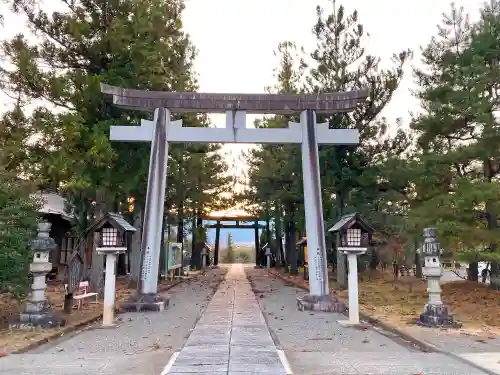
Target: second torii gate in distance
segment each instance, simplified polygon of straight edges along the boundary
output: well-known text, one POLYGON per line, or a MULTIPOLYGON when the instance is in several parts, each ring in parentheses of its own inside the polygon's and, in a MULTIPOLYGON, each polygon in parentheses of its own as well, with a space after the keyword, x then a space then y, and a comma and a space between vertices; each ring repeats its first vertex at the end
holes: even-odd
POLYGON ((265 225, 260 224, 258 218, 248 214, 227 212, 222 214, 217 212, 215 213, 211 213, 204 219, 215 221, 217 223, 208 225, 208 228, 215 228, 216 232, 214 248, 214 265, 218 265, 220 244, 220 229, 253 229, 254 231, 255 255, 256 265, 259 259, 259 253, 260 249, 259 240, 259 229, 266 229, 265 225), (235 224, 225 224, 222 222, 235 222, 235 224))
POLYGON ((364 90, 329 94, 222 94, 161 92, 127 89, 101 84, 101 92, 113 95, 113 103, 121 107, 137 110, 155 111, 154 121, 141 120, 141 126, 112 126, 110 132, 111 141, 151 142, 151 152, 141 248, 142 252, 141 275, 137 294, 124 308, 129 309, 146 309, 161 310, 169 303, 157 294, 157 280, 163 217, 169 142, 210 143, 231 143, 282 144, 290 143, 301 144, 306 228, 309 246, 308 258, 310 294, 300 301, 302 309, 316 309, 328 311, 340 310, 344 308, 329 296, 327 266, 318 151, 318 144, 355 145, 359 144, 359 132, 354 129, 329 129, 329 123, 316 124, 316 113, 327 114, 352 111, 359 102, 366 99, 368 93, 364 90), (171 112, 226 113, 226 128, 207 128, 183 127, 181 120, 171 121, 171 112), (300 113, 300 123, 289 122, 289 128, 256 129, 246 128, 246 113, 294 115, 300 113))

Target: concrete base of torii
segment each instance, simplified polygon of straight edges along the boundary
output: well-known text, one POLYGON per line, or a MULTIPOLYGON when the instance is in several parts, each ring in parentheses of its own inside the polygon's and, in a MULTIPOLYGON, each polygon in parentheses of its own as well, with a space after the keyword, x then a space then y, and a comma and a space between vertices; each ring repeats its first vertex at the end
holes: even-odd
POLYGON ((170 298, 159 294, 141 294, 137 293, 128 300, 120 305, 120 310, 123 312, 130 312, 153 311, 160 312, 164 310, 169 307, 170 298))
POLYGON ((312 311, 331 312, 344 313, 346 310, 346 305, 341 301, 328 295, 322 296, 307 295, 302 297, 297 297, 297 307, 299 311, 312 311))

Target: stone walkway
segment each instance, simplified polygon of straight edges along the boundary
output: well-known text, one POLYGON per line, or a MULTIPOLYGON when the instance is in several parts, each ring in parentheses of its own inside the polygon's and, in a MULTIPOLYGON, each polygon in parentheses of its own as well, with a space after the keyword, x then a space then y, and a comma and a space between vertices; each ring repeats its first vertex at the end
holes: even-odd
POLYGON ((232 265, 224 281, 220 286, 198 322, 180 353, 175 353, 162 374, 182 375, 197 373, 220 375, 248 375, 252 374, 273 375, 286 375, 285 369, 281 361, 258 303, 245 274, 243 265, 232 265))

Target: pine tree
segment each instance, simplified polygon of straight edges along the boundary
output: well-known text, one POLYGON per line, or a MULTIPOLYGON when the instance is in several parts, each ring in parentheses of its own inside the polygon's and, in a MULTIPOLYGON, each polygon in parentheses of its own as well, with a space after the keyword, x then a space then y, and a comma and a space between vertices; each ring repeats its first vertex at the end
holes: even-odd
POLYGON ((18 103, 13 110, 6 113, 0 119, 0 293, 7 292, 11 293, 17 297, 23 296, 29 288, 29 265, 32 260, 33 254, 30 250, 29 244, 36 233, 36 225, 38 218, 38 209, 41 203, 32 195, 35 187, 34 183, 18 177, 18 173, 26 157, 23 145, 26 140, 26 130, 23 126, 25 119, 22 109, 18 103))
MULTIPOLYGON (((148 115, 138 112, 125 111, 115 106, 100 93, 99 83, 139 89, 171 91, 194 91, 198 88, 192 66, 196 51, 188 35, 183 32, 182 15, 184 5, 182 0, 155 0, 147 2, 135 0, 107 1, 100 0, 60 2, 62 10, 48 15, 40 1, 22 0, 10 0, 10 5, 27 19, 27 27, 37 34, 37 44, 32 44, 27 36, 19 35, 1 44, 1 51, 11 64, 0 70, 0 79, 6 91, 18 92, 29 102, 39 105, 27 121, 30 128, 37 135, 36 142, 29 149, 29 163, 25 163, 23 174, 43 181, 42 188, 64 190, 75 216, 79 218, 77 232, 86 227, 86 218, 92 219, 95 214, 92 202, 103 201, 97 209, 118 210, 127 209, 127 197, 134 197, 138 212, 143 207, 146 191, 150 146, 146 143, 109 143, 109 126, 115 124, 136 124, 148 115)), ((204 146, 199 157, 192 156, 199 150, 190 145, 175 145, 170 147, 166 204, 168 211, 178 211, 182 217, 204 210, 205 205, 216 205, 218 191, 213 186, 225 184, 221 172, 227 167, 216 154, 217 146, 212 145, 204 146), (199 159, 204 166, 200 179, 193 182, 199 159)), ((186 114, 175 118, 181 118, 186 126, 209 127, 208 117, 194 114, 186 114)))
MULTIPOLYGON (((36 32, 41 42, 35 47, 22 34, 2 44, 2 52, 13 65, 1 71, 0 79, 6 82, 6 90, 19 90, 28 100, 43 101, 43 105, 35 109, 29 125, 40 135, 35 146, 37 152, 31 152, 31 166, 25 174, 45 177, 57 189, 61 182, 77 196, 91 188, 105 187, 114 204, 124 202, 127 196, 134 196, 138 205, 143 202, 146 188, 150 146, 146 144, 109 143, 110 124, 137 123, 145 114, 120 110, 100 94, 99 82, 140 89, 175 91, 194 91, 198 87, 193 75, 192 64, 196 52, 188 36, 183 32, 181 16, 184 6, 181 0, 156 0, 146 3, 135 0, 119 1, 78 1, 65 4, 67 10, 50 15, 38 8, 38 1, 12 1, 13 8, 28 18, 28 26, 36 32)), ((207 167, 203 178, 205 184, 214 185, 219 182, 219 169, 224 168, 224 164, 207 155, 216 150, 216 146, 207 146, 204 151, 207 167)), ((206 116, 187 114, 181 117, 187 126, 209 126, 206 116)), ((183 145, 172 145, 171 154, 178 165, 181 159, 190 158, 191 150, 183 145)), ((183 177, 178 168, 169 168, 169 182, 175 186, 178 179, 183 177)), ((183 168, 194 170, 193 162, 183 168)), ((206 190, 200 183, 200 192, 206 190)))
POLYGON ((496 178, 500 171, 498 167, 500 156, 498 124, 494 114, 498 109, 494 88, 498 79, 499 69, 496 62, 499 57, 500 17, 500 2, 493 1, 482 9, 480 20, 475 24, 470 24, 467 16, 461 8, 452 7, 450 14, 445 16, 437 36, 423 52, 425 68, 416 72, 420 88, 418 94, 423 103, 424 113, 414 120, 413 126, 419 133, 419 143, 422 149, 420 179, 417 184, 421 204, 412 211, 413 220, 421 225, 436 225, 442 242, 447 247, 456 251, 464 251, 462 255, 471 262, 469 278, 477 280, 477 260, 492 260, 491 288, 500 289, 500 281, 497 277, 499 260, 497 218, 499 212, 497 206, 500 189, 496 178))
POLYGON ((234 246, 231 233, 228 233, 227 238, 227 250, 226 254, 224 258, 224 263, 234 263, 235 261, 235 253, 234 246))

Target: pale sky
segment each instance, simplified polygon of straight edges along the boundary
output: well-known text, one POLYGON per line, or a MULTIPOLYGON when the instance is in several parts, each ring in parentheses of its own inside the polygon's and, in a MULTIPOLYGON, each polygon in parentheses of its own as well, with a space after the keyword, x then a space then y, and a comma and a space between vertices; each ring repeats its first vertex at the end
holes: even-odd
MULTIPOLYGON (((318 3, 327 10, 334 9, 330 0, 187 0, 187 8, 184 15, 184 27, 190 34, 199 51, 196 68, 200 76, 201 91, 210 92, 262 92, 265 86, 274 84, 273 69, 278 65, 273 53, 280 41, 291 40, 309 50, 314 46, 314 39, 310 31, 315 22, 315 8, 318 3)), ((342 2, 337 0, 337 6, 342 3, 349 12, 357 8, 362 23, 371 36, 368 45, 368 52, 381 57, 388 64, 393 53, 406 48, 414 49, 416 55, 412 64, 418 64, 418 56, 419 47, 427 43, 436 32, 436 25, 440 22, 442 13, 450 9, 450 0, 420 0, 416 1, 388 0, 351 0, 342 2)), ((402 117, 408 119, 408 112, 418 105, 409 92, 412 82, 411 74, 407 74, 404 82, 384 115, 391 119, 402 117)), ((458 6, 462 6, 475 17, 479 8, 483 4, 483 0, 460 0, 455 2, 458 6)))
MULTIPOLYGON (((264 87, 274 84, 273 69, 278 65, 273 53, 280 41, 291 40, 309 50, 315 45, 310 31, 315 22, 315 8, 318 3, 327 9, 334 9, 329 0, 186 0, 187 6, 183 17, 185 29, 190 35, 199 52, 195 67, 199 75, 200 91, 204 92, 253 93, 263 92, 264 87)), ((370 34, 368 52, 380 56, 387 64, 393 53, 406 48, 414 49, 416 55, 412 64, 418 64, 420 46, 426 44, 432 35, 436 35, 436 25, 440 22, 442 13, 450 9, 450 0, 420 0, 416 1, 388 0, 350 0, 343 2, 349 12, 354 9, 358 10, 361 22, 370 34)), ((384 115, 392 120, 401 117, 407 122, 409 118, 408 112, 418 110, 418 104, 411 96, 409 90, 412 85, 412 74, 408 74, 384 115)), ((4 29, 0 29, 0 38, 8 37, 24 31, 22 19, 7 15, 4 29)), ((475 18, 483 0, 457 0, 456 4, 463 7, 475 18)), ((0 95, 0 112, 5 109, 5 101, 0 95)), ((225 121, 218 116, 213 118, 219 125, 225 121)), ((337 0, 337 6, 342 3, 337 0)))

